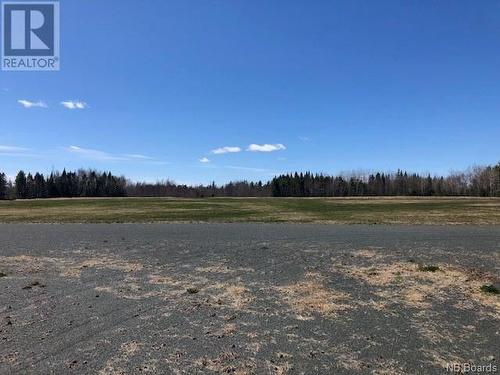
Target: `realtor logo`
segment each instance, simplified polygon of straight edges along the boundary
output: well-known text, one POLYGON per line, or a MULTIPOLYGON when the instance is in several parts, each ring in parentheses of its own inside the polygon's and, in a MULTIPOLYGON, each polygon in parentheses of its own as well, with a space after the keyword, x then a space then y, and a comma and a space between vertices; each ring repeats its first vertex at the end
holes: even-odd
POLYGON ((20 2, 8 1, 2 3, 2 59, 1 64, 2 70, 33 70, 37 71, 52 70, 59 70, 59 3, 54 1, 34 2, 20 2))

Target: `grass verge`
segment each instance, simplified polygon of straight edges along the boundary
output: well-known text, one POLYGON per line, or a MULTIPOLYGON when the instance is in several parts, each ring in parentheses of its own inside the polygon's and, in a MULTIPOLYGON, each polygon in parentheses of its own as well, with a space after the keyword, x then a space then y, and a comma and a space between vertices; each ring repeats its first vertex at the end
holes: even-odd
POLYGON ((377 198, 215 198, 193 199, 153 198, 55 199, 35 200, 0 201, 0 223, 108 223, 157 222, 286 222, 311 223, 376 224, 500 224, 500 198, 377 198))

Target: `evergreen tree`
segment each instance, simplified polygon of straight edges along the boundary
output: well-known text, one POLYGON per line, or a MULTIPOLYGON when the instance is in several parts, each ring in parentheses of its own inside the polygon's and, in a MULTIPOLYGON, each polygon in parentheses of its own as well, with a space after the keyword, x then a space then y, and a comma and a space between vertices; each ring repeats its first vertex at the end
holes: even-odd
POLYGON ((7 198, 7 179, 5 173, 0 173, 0 199, 2 200, 7 198))
POLYGON ((33 197, 36 198, 43 198, 47 197, 47 189, 45 179, 43 175, 37 172, 34 177, 34 182, 33 197))
POLYGON ((30 172, 27 176, 26 179, 26 192, 27 190, 26 197, 24 197, 30 199, 34 197, 34 179, 30 172))
POLYGON ((15 180, 15 194, 17 198, 23 199, 27 198, 28 194, 28 190, 27 181, 25 173, 21 169, 18 173, 15 180))

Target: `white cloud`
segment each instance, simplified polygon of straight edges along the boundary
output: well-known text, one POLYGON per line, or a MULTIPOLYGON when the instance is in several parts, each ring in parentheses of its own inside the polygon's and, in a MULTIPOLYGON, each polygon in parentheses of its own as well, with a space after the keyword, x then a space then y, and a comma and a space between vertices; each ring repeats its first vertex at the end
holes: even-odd
POLYGON ((80 110, 88 108, 88 107, 87 103, 80 101, 76 101, 68 100, 70 101, 65 101, 61 102, 61 105, 68 109, 72 110, 75 109, 80 109, 80 110))
POLYGON ((211 161, 206 157, 204 157, 198 160, 202 163, 208 163, 211 161))
POLYGON ((309 142, 311 139, 309 137, 303 136, 299 136, 298 139, 304 142, 309 142))
POLYGON ((248 146, 247 151, 254 152, 270 152, 282 150, 285 150, 286 148, 283 144, 279 143, 280 144, 266 144, 260 145, 256 144, 252 144, 248 146))
POLYGON ((16 101, 20 104, 25 108, 47 108, 47 106, 44 102, 40 101, 35 102, 23 99, 16 101))
POLYGON ((241 148, 240 147, 230 146, 227 146, 219 148, 212 150, 213 155, 214 154, 221 154, 232 153, 236 153, 241 152, 241 148))

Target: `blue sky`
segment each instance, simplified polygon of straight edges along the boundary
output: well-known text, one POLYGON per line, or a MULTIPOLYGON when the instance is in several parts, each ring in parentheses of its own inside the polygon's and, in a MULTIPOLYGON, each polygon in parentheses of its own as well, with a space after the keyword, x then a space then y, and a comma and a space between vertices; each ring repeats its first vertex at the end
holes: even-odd
POLYGON ((57 72, 0 72, 0 169, 13 176, 18 169, 47 172, 53 169, 88 167, 107 170, 139 180, 171 179, 188 183, 226 182, 234 179, 266 180, 276 173, 299 170, 333 173, 360 169, 390 171, 399 168, 420 172, 444 173, 477 164, 490 164, 500 161, 500 1, 391 1, 195 0, 103 1, 61 0, 61 70, 57 72))

